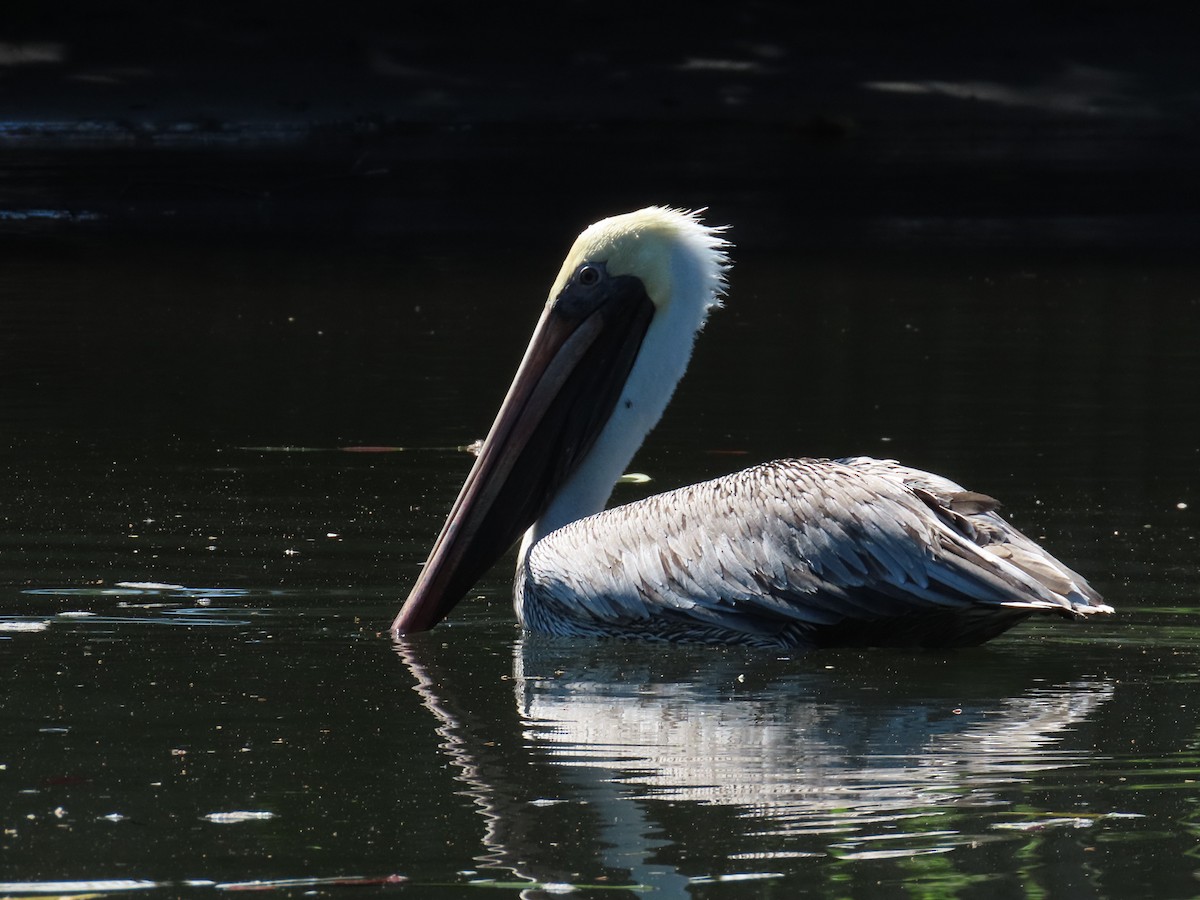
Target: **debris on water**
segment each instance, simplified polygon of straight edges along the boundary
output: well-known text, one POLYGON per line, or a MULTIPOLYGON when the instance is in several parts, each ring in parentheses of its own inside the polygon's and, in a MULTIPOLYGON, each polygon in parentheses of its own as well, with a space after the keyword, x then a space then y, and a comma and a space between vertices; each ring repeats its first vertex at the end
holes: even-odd
POLYGON ((47 208, 36 208, 34 209, 0 209, 0 221, 24 222, 29 221, 52 221, 83 222, 98 221, 106 218, 103 214, 95 211, 71 210, 47 208))
POLYGON ((1039 831, 1051 828, 1075 828, 1079 829, 1092 827, 1095 823, 1093 819, 1081 817, 1055 817, 1026 822, 996 823, 991 826, 997 830, 1007 830, 1023 832, 1039 831))
POLYGON ((745 873, 736 873, 708 876, 695 876, 688 879, 688 884, 702 884, 759 880, 772 879, 785 877, 783 873, 773 872, 749 872, 745 873))
POLYGON ((653 890, 647 886, 639 884, 574 884, 565 882, 505 881, 487 878, 478 878, 466 881, 464 886, 527 891, 535 890, 547 893, 565 894, 581 890, 599 891, 643 892, 653 890))
POLYGON ((408 877, 398 874, 383 876, 357 876, 307 877, 222 883, 214 885, 217 890, 228 891, 254 891, 283 890, 300 887, 335 886, 361 886, 402 884, 408 882, 408 877))
POLYGON ((231 811, 227 812, 216 812, 208 814, 202 817, 206 820, 218 824, 234 824, 252 821, 268 820, 275 818, 276 814, 268 811, 231 811))
POLYGON ((1145 818, 1144 814, 1123 812, 1111 812, 1096 814, 1055 816, 1023 822, 997 823, 992 825, 994 829, 1026 832, 1043 830, 1049 828, 1075 828, 1079 829, 1091 827, 1098 821, 1113 819, 1124 819, 1145 818))
POLYGON ((471 452, 478 456, 478 449, 482 444, 481 440, 469 446, 430 446, 412 447, 385 445, 353 445, 337 447, 273 446, 239 446, 232 448, 238 451, 260 453, 356 453, 375 454, 398 453, 418 451, 447 452, 471 452))
POLYGON ((0 632, 28 633, 45 631, 49 626, 50 622, 45 620, 32 621, 28 620, 0 620, 0 632))
POLYGON ((93 892, 86 896, 95 896, 108 892, 152 889, 162 886, 158 882, 142 880, 122 879, 108 880, 41 882, 0 882, 0 894, 71 895, 72 900, 80 900, 82 892, 93 892))

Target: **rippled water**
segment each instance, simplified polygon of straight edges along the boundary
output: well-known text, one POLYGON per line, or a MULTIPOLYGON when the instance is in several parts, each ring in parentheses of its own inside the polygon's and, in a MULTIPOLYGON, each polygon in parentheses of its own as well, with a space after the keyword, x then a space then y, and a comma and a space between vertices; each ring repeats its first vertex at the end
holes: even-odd
POLYGON ((1013 251, 795 254, 752 242, 739 249, 728 308, 714 315, 671 410, 634 465, 652 481, 617 488, 616 502, 785 454, 895 456, 1001 497, 1011 518, 1089 576, 1120 613, 1104 623, 1032 622, 983 648, 952 653, 841 651, 802 655, 522 637, 512 622, 507 561, 439 629, 395 646, 383 635, 471 461, 459 448, 485 432, 576 221, 548 246, 291 247, 100 239, 57 242, 12 264, 3 275, 10 316, 0 397, 0 660, 0 894, 154 891, 166 896, 255 887, 293 895, 420 886, 421 895, 459 896, 468 882, 535 897, 574 887, 585 897, 653 888, 655 896, 839 895, 1169 897, 1196 893, 1200 742, 1196 540, 1200 299, 1195 262, 1144 256, 1050 258, 1013 251))

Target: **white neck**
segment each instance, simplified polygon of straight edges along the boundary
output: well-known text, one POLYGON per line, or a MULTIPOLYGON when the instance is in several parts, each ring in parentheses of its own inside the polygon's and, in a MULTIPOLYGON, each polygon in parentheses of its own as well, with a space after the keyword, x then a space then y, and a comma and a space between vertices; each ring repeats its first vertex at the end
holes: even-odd
POLYGON ((686 242, 676 245, 671 261, 671 296, 656 303, 657 308, 623 390, 608 421, 604 425, 591 450, 553 498, 543 515, 532 525, 523 538, 519 559, 522 565, 532 545, 546 535, 564 525, 603 510, 616 483, 651 430, 660 419, 686 369, 696 336, 711 309, 719 304, 725 257, 714 249, 706 231, 705 244, 686 242))

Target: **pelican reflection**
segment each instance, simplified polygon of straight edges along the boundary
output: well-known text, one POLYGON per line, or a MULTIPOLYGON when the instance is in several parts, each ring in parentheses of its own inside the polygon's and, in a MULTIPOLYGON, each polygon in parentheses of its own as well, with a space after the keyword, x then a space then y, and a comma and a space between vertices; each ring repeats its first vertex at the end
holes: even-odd
POLYGON ((527 635, 514 644, 510 669, 497 658, 480 663, 488 672, 463 671, 462 649, 423 639, 400 639, 395 646, 435 720, 442 747, 484 822, 479 864, 540 883, 639 884, 678 894, 700 877, 786 875, 812 857, 871 859, 943 853, 1001 839, 991 825, 1018 802, 1028 810, 1039 773, 1088 762, 1095 755, 1077 732, 1114 693, 1112 681, 1017 659, 1000 654, 939 657, 832 655, 778 660, 721 648, 636 646, 527 635), (690 872, 686 848, 692 844, 729 863, 726 872, 690 872))

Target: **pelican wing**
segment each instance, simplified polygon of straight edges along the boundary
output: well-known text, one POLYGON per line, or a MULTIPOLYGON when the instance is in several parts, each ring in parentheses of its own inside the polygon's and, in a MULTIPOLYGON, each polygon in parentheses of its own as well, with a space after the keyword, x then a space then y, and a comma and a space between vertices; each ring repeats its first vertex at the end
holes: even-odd
POLYGON ((563 633, 631 633, 715 640, 719 637, 752 643, 972 643, 990 638, 1032 612, 1052 612, 1071 617, 1109 610, 1085 581, 1002 520, 991 497, 969 492, 949 480, 888 461, 858 458, 841 460, 786 460, 757 466, 732 475, 673 491, 576 521, 546 536, 533 547, 517 584, 522 615, 529 627, 563 633))

